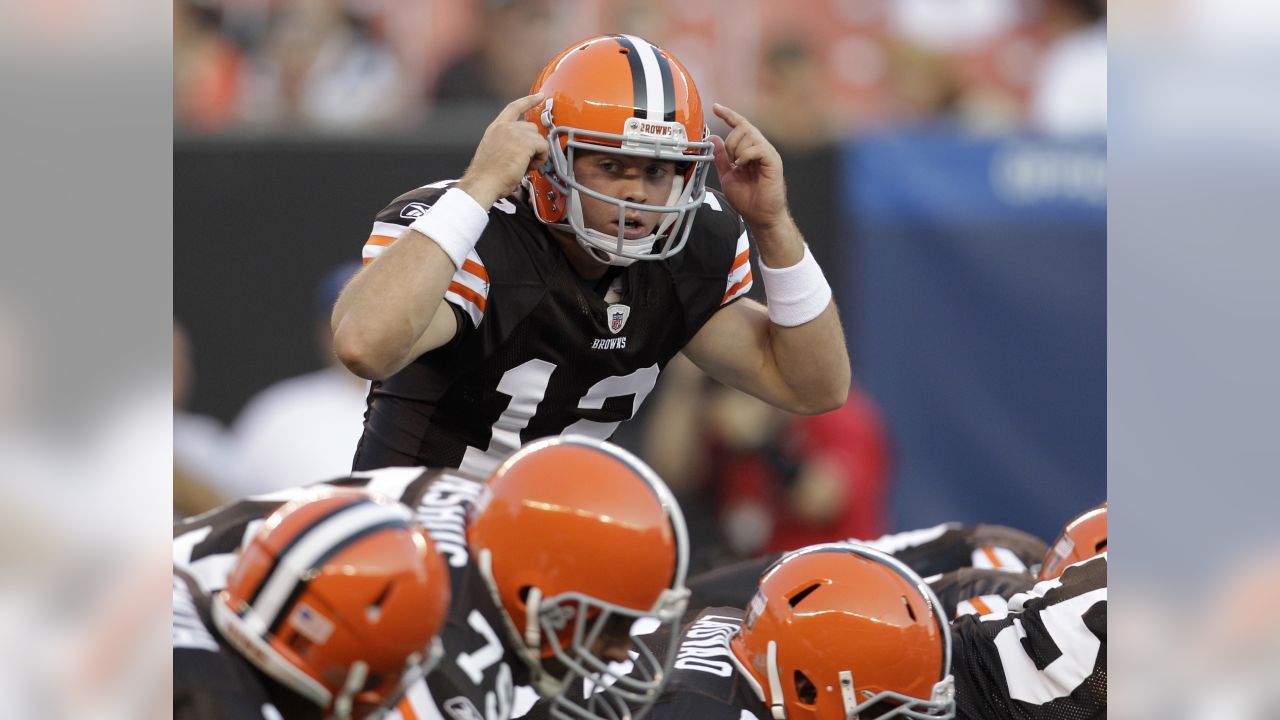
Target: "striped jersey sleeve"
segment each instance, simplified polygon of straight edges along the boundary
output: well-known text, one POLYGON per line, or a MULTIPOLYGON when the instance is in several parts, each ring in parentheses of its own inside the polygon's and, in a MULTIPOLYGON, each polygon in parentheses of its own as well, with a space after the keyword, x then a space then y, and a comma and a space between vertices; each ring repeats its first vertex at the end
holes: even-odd
POLYGON ((370 264, 407 231, 407 226, 386 222, 376 221, 362 251, 362 261, 364 265, 370 264))
POLYGON ((973 615, 985 618, 989 616, 996 618, 1002 618, 1008 615, 1008 600, 1000 595, 989 594, 970 598, 957 604, 955 616, 973 615))
MULTIPOLYGON (((395 242, 407 232, 411 223, 428 212, 434 203, 456 180, 447 180, 422 187, 399 197, 378 214, 362 251, 362 263, 367 266, 379 257, 395 242)), ((479 255, 473 249, 468 255, 462 267, 457 269, 446 291, 444 299, 454 305, 472 320, 473 325, 478 326, 483 318, 489 291, 489 275, 479 255)))
POLYGON ((738 238, 734 258, 727 277, 725 291, 721 301, 722 306, 746 294, 752 287, 753 279, 750 262, 750 243, 745 228, 738 238))
POLYGON ((488 273, 477 252, 473 249, 468 254, 462 266, 454 274, 443 299, 452 303, 469 316, 475 326, 479 326, 484 314, 490 286, 488 273))

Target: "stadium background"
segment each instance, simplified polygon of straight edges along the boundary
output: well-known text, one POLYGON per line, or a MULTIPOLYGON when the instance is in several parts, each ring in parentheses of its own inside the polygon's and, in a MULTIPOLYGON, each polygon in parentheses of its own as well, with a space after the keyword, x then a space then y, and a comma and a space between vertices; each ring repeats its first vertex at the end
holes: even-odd
MULTIPOLYGON (((785 2, 426 1, 402 4, 372 0, 180 0, 175 4, 174 315, 190 336, 196 381, 186 411, 231 425, 249 397, 272 382, 319 367, 312 327, 313 287, 336 264, 357 257, 375 211, 404 190, 461 173, 485 124, 507 100, 522 94, 545 59, 565 43, 600 32, 633 32, 672 50, 691 69, 706 102, 725 102, 758 123, 784 153, 794 215, 833 284, 850 345, 855 381, 879 405, 891 441, 889 527, 902 530, 948 520, 1007 523, 1049 538, 1069 515, 1106 498, 1106 147, 1102 129, 1086 112, 1101 87, 1051 89, 1055 61, 1089 62, 1078 50, 1102 20, 1094 3, 1063 0, 796 0, 785 2)), ((630 427, 617 439, 639 450, 641 428, 630 427)))

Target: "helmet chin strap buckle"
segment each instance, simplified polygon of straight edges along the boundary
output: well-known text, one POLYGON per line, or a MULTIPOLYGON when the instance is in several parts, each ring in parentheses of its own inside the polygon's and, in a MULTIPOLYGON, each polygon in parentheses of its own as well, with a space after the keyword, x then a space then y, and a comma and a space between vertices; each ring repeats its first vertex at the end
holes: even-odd
POLYGON ((786 720, 787 716, 784 701, 784 697, 777 662, 777 641, 770 640, 767 647, 767 665, 769 685, 771 714, 774 720, 786 720))
POLYGON ((350 717, 353 709, 353 696, 362 689, 369 674, 369 667, 365 662, 358 660, 351 665, 340 694, 335 699, 333 706, 333 713, 330 717, 334 720, 344 720, 350 717))
POLYGON ((859 715, 857 712, 857 700, 851 671, 847 670, 842 670, 838 675, 842 699, 845 712, 845 720, 859 720, 859 715))
POLYGON ((526 624, 524 638, 526 645, 535 651, 539 649, 541 644, 541 637, 539 617, 542 594, 540 589, 535 586, 530 588, 526 598, 526 624))

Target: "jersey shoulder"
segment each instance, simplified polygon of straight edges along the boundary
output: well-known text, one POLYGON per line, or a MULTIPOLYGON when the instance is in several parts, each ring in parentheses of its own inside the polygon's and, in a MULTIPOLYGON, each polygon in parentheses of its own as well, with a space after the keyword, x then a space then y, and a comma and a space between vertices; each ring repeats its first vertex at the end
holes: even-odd
POLYGON ((174 718, 178 720, 206 720, 210 718, 262 717, 263 707, 271 704, 269 693, 260 676, 247 661, 224 642, 212 628, 208 613, 209 598, 192 578, 175 568, 173 580, 172 627, 173 673, 172 682, 174 718))
POLYGON ((398 196, 376 214, 375 221, 406 226, 423 216, 458 180, 445 180, 409 190, 398 196))
POLYGON ((702 206, 698 209, 684 249, 670 260, 673 272, 680 274, 703 274, 719 276, 725 275, 741 251, 749 249, 749 241, 745 224, 720 191, 708 188, 702 206))

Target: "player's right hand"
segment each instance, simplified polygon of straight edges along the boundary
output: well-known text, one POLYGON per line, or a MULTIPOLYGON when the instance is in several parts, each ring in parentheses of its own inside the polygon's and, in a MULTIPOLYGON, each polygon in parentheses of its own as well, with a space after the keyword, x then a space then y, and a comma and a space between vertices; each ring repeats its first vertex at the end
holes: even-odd
POLYGON ((548 159, 549 147, 546 138, 542 136, 534 123, 522 120, 525 113, 543 101, 543 95, 539 93, 520 98, 507 105, 486 129, 469 166, 457 187, 467 192, 483 207, 487 208, 499 199, 515 192, 525 173, 542 165, 548 159))

